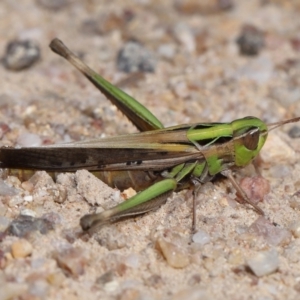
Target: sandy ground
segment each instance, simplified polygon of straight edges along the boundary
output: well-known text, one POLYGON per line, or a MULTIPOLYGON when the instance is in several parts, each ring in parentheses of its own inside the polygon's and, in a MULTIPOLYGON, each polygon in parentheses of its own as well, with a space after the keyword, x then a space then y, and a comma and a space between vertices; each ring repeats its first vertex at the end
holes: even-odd
MULTIPOLYGON (((186 123, 205 122, 226 122, 249 115, 256 116, 267 122, 274 122, 300 116, 300 18, 300 5, 298 1, 236 1, 226 10, 221 6, 231 1, 157 1, 153 0, 119 1, 43 1, 25 0, 21 1, 1 0, 0 5, 0 50, 4 58, 7 44, 12 41, 29 39, 39 45, 41 54, 37 62, 24 70, 14 71, 0 65, 0 115, 1 145, 23 145, 48 144, 135 132, 135 128, 75 69, 49 49, 48 45, 54 37, 59 37, 88 64, 110 81, 119 86, 146 106, 167 126, 186 123), (128 74, 118 70, 116 64, 118 51, 132 38, 139 41, 155 58, 154 72, 128 74), (242 55, 236 42, 246 24, 256 27, 254 39, 258 38, 258 55, 242 55)), ((165 205, 153 212, 106 226, 91 236, 82 233, 79 224, 80 217, 87 213, 105 209, 121 201, 119 192, 109 188, 85 170, 72 174, 60 174, 55 181, 44 172, 38 173, 28 181, 13 176, 1 181, 0 223, 0 299, 241 299, 299 299, 300 287, 300 191, 299 138, 299 124, 290 124, 272 131, 261 154, 259 165, 261 176, 255 177, 248 191, 261 193, 264 200, 258 204, 264 210, 269 221, 261 217, 248 206, 235 202, 235 192, 226 178, 204 185, 197 198, 197 234, 191 235, 191 192, 174 193, 165 205), (37 229, 21 236, 25 227, 33 224, 37 229), (14 219, 16 231, 8 235, 7 228, 14 219), (262 182, 270 185, 270 192, 259 184, 262 182)), ((256 175, 252 166, 236 174, 240 178, 251 178, 256 175)))

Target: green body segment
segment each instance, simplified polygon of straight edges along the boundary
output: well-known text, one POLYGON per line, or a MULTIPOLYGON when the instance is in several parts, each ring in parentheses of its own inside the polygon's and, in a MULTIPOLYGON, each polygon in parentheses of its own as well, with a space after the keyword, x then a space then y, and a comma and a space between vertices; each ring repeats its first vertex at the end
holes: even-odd
POLYGON ((101 88, 105 89, 105 93, 114 96, 112 97, 118 100, 112 101, 115 105, 119 107, 120 110, 124 111, 124 110, 128 111, 127 115, 134 114, 134 118, 130 118, 135 121, 138 117, 139 118, 144 121, 142 126, 137 125, 139 129, 144 131, 149 130, 161 129, 163 126, 161 122, 145 107, 133 98, 123 91, 115 88, 116 87, 97 74, 94 74, 91 81, 97 86, 100 84, 101 88))
POLYGON ((177 186, 177 181, 173 179, 165 179, 149 187, 145 190, 140 192, 134 196, 118 205, 101 213, 97 214, 93 214, 84 216, 80 221, 81 226, 84 230, 88 230, 95 227, 100 226, 110 221, 114 221, 121 218, 129 216, 137 215, 154 209, 162 205, 176 188, 177 186))
MULTIPOLYGON (((145 190, 140 192, 126 201, 125 201, 117 206, 116 209, 119 212, 123 212, 132 210, 132 209, 137 207, 140 205, 147 203, 146 207, 148 207, 150 203, 150 200, 152 200, 165 193, 176 190, 177 185, 177 181, 174 179, 165 179, 163 180, 158 182, 152 185, 145 190)), ((148 210, 150 209, 146 209, 146 211, 148 210)))
POLYGON ((204 161, 200 163, 199 164, 199 161, 193 170, 192 175, 198 178, 200 178, 202 176, 206 166, 206 162, 204 161))
POLYGON ((222 158, 221 158, 216 155, 211 155, 206 158, 206 160, 208 167, 208 171, 211 176, 214 176, 224 170, 225 167, 226 169, 226 165, 222 163, 222 158))
POLYGON ((190 141, 197 143, 201 146, 206 147, 210 146, 213 142, 213 141, 217 140, 221 137, 231 137, 232 135, 232 128, 231 123, 214 123, 206 124, 208 123, 200 124, 202 123, 199 124, 194 126, 187 131, 187 136, 190 141), (202 146, 202 141, 207 141, 204 146, 203 144, 202 146))

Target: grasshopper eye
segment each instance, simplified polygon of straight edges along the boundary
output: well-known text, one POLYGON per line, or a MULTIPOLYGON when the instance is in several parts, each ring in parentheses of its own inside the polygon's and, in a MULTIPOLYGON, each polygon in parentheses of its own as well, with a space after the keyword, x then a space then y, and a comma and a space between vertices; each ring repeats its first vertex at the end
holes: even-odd
POLYGON ((252 130, 248 132, 247 132, 243 138, 243 143, 246 148, 250 150, 254 150, 257 149, 258 144, 260 135, 260 131, 257 129, 253 130, 252 130))

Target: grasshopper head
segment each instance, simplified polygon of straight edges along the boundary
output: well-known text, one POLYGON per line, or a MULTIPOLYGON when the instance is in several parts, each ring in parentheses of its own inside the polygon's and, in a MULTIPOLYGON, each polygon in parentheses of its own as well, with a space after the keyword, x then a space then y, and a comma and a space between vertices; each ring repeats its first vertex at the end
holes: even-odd
POLYGON ((253 117, 244 117, 246 118, 236 120, 232 122, 233 134, 233 140, 235 152, 235 164, 237 167, 241 167, 245 166, 253 160, 257 155, 263 146, 267 138, 268 130, 268 126, 264 122, 257 118, 253 117))
POLYGON ((285 124, 290 123, 298 122, 300 119, 300 117, 298 117, 279 122, 268 124, 265 123, 259 119, 254 117, 244 117, 246 118, 236 120, 231 123, 234 132, 233 136, 233 140, 235 152, 235 165, 239 167, 245 166, 252 161, 251 160, 255 158, 263 146, 267 138, 268 133, 272 130, 285 124))

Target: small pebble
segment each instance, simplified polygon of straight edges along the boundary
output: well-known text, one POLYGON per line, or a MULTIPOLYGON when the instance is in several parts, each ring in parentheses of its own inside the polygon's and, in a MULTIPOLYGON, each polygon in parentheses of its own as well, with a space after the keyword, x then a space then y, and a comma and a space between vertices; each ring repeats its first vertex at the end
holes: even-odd
POLYGON ((265 44, 265 37, 263 32, 254 26, 250 25, 244 25, 238 38, 237 39, 237 43, 239 47, 241 55, 247 55, 252 56, 257 55, 264 46, 265 44))
POLYGON ((298 220, 294 222, 290 225, 290 228, 294 237, 297 238, 299 238, 300 236, 300 220, 298 220))
POLYGON ((288 131, 288 135, 292 138, 299 138, 300 136, 300 127, 298 126, 294 126, 288 131))
POLYGON ((29 182, 33 184, 35 189, 40 188, 44 189, 46 185, 47 186, 54 186, 54 182, 53 179, 47 172, 43 171, 36 171, 28 180, 29 182))
POLYGON ((193 242, 199 244, 204 245, 210 242, 210 236, 204 231, 202 230, 200 230, 196 232, 192 237, 193 242))
POLYGON ((47 234, 49 231, 53 229, 53 224, 47 220, 42 218, 35 218, 31 216, 23 215, 19 215, 16 219, 12 221, 6 231, 8 234, 20 237, 23 237, 33 231, 38 231, 43 234, 47 234))
POLYGON ((127 42, 122 48, 119 52, 117 58, 117 64, 118 70, 128 73, 135 72, 154 72, 156 63, 155 59, 152 53, 137 41, 132 40, 127 42))
POLYGON ((19 41, 16 40, 9 43, 6 48, 6 52, 3 58, 3 63, 5 67, 10 70, 14 70, 16 71, 24 69, 29 67, 35 63, 40 57, 40 51, 39 46, 35 43, 29 40, 19 41))
POLYGON ((192 30, 187 24, 178 22, 174 27, 173 32, 173 34, 177 41, 179 41, 182 46, 183 47, 189 52, 191 53, 195 51, 196 49, 196 42, 194 34, 192 31, 192 30))
POLYGON ((30 209, 22 209, 20 213, 20 215, 34 217, 36 217, 36 212, 30 209))
POLYGON ((103 288, 104 289, 106 293, 114 293, 120 289, 120 285, 119 281, 115 280, 111 281, 110 281, 105 284, 103 288))
POLYGON ((65 279, 65 275, 60 271, 57 272, 53 273, 52 273, 47 276, 47 280, 49 284, 56 287, 60 287, 63 283, 65 279))
POLYGON ((290 264, 299 264, 300 258, 300 241, 299 239, 295 239, 297 240, 292 241, 284 250, 283 254, 288 260, 290 264))
POLYGON ((100 285, 104 285, 108 283, 113 281, 115 276, 113 271, 111 270, 110 270, 106 272, 100 276, 96 279, 96 283, 100 285))
POLYGON ((248 229, 248 232, 251 234, 261 236, 267 241, 267 243, 273 246, 284 245, 289 243, 292 237, 291 232, 287 229, 274 226, 270 221, 265 218, 261 216, 259 217, 258 217, 256 221, 252 223, 248 229))
POLYGON ((251 177, 244 177, 240 182, 240 186, 246 194, 250 200, 256 203, 263 201, 264 197, 270 192, 270 184, 268 180, 260 176, 255 176, 251 177))
POLYGON ((158 238, 157 242, 160 249, 167 262, 171 267, 178 268, 183 268, 190 264, 189 255, 187 251, 187 250, 171 242, 167 241, 163 238, 158 238))
POLYGON ((54 253, 53 257, 57 262, 58 266, 62 269, 68 274, 76 278, 84 273, 85 268, 87 263, 87 260, 82 249, 78 248, 72 248, 62 250, 54 253))
POLYGON ((300 194, 299 192, 299 191, 295 193, 297 194, 292 195, 292 196, 289 200, 289 206, 295 210, 300 210, 300 196, 299 198, 300 194))
POLYGON ((135 268, 135 269, 139 267, 140 265, 140 259, 138 255, 133 253, 129 255, 125 258, 124 262, 128 267, 135 268))
POLYGON ((194 274, 189 278, 187 283, 191 286, 193 286, 198 285, 201 281, 201 276, 198 274, 194 274))
POLYGON ((131 187, 129 188, 124 190, 121 194, 122 198, 126 200, 136 195, 137 192, 132 188, 131 187))
POLYGON ((21 239, 14 242, 11 247, 11 251, 14 258, 23 258, 31 255, 33 250, 33 245, 32 247, 31 243, 24 239, 21 239))
POLYGON ((62 222, 62 218, 60 214, 53 212, 48 212, 50 213, 46 213, 42 215, 42 219, 49 222, 49 223, 54 225, 56 224, 60 224, 62 222))
POLYGON ((20 135, 17 140, 18 145, 22 147, 38 147, 42 145, 42 140, 39 135, 31 133, 24 133, 20 135))
POLYGON ((68 193, 69 187, 64 186, 59 184, 56 185, 57 189, 58 190, 54 190, 54 201, 61 204, 65 202, 68 198, 68 193))
POLYGON ((279 260, 277 251, 275 249, 271 249, 271 250, 259 252, 254 256, 251 258, 247 260, 247 264, 256 276, 260 277, 273 273, 278 269, 279 265, 279 260))
POLYGON ((24 201, 28 202, 32 202, 33 200, 33 196, 31 195, 27 195, 23 197, 24 201))
POLYGON ((164 281, 162 277, 160 277, 162 276, 157 274, 153 274, 151 275, 147 278, 145 280, 145 284, 150 287, 159 288, 161 288, 165 282, 164 281))
POLYGON ((21 186, 25 191, 32 192, 34 188, 34 186, 32 182, 28 181, 23 181, 21 184, 21 186))
POLYGON ((176 52, 176 47, 172 44, 163 44, 159 46, 157 50, 158 54, 163 57, 168 59, 172 59, 174 56, 176 52))

